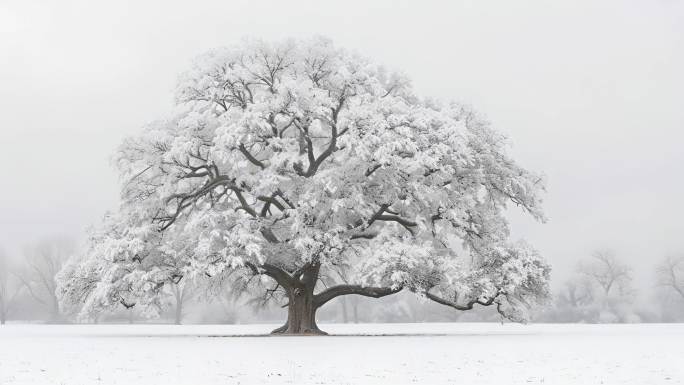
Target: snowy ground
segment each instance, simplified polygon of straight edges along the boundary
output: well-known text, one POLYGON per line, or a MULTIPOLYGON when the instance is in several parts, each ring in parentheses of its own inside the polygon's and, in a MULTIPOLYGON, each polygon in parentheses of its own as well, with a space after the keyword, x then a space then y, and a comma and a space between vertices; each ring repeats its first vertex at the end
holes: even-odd
POLYGON ((200 326, 139 325, 84 325, 62 326, 36 325, 6 325, 0 328, 0 384, 52 384, 63 385, 118 384, 126 385, 179 384, 199 385, 236 384, 541 384, 684 384, 684 324, 614 325, 561 325, 473 324, 455 323, 451 324, 400 324, 322 325, 322 329, 336 335, 327 337, 265 337, 260 335, 278 325, 200 326))

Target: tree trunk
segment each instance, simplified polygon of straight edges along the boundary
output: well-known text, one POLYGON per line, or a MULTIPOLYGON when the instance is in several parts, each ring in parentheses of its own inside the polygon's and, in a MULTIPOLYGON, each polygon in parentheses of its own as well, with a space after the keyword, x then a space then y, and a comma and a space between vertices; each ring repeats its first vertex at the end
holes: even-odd
POLYGON ((288 299, 288 315, 287 322, 281 327, 273 331, 272 334, 298 335, 324 335, 328 334, 319 329, 316 323, 315 316, 318 307, 314 301, 314 290, 318 277, 320 265, 313 265, 307 269, 302 273, 301 278, 292 280, 285 288, 288 299))
POLYGON ((55 295, 51 299, 51 303, 50 318, 49 322, 52 323, 60 323, 61 321, 61 313, 59 307, 59 302, 55 295))
POLYGON ((184 284, 176 284, 171 285, 171 291, 175 300, 175 312, 174 323, 179 326, 182 322, 184 313, 184 307, 190 288, 184 284))
POLYGON ((328 334, 319 329, 316 323, 315 316, 317 308, 314 303, 313 294, 313 290, 309 290, 299 287, 288 288, 288 316, 286 324, 272 332, 274 334, 287 334, 310 335, 324 335, 328 334))
POLYGON ((338 298, 340 298, 340 302, 342 309, 343 323, 348 323, 349 320, 347 308, 347 302, 345 296, 342 296, 338 298))
POLYGON ((175 316, 175 323, 176 325, 180 325, 182 321, 183 315, 183 305, 182 301, 178 298, 176 299, 175 316))
POLYGON ((359 323, 358 312, 358 301, 355 299, 353 300, 352 301, 353 314, 354 324, 359 323))
POLYGON ((0 297, 0 325, 4 325, 6 320, 6 309, 4 301, 4 298, 0 297))

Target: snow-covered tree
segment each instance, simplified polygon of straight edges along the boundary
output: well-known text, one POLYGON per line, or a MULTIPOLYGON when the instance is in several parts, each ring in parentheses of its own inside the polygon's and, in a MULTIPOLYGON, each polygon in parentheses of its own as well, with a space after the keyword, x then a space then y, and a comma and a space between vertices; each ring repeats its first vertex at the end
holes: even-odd
POLYGON ((119 308, 129 310, 128 314, 133 315, 132 308, 137 305, 139 315, 150 317, 159 315, 161 311, 176 304, 173 286, 181 285, 181 279, 185 277, 182 269, 188 264, 184 253, 195 245, 190 233, 158 232, 154 224, 144 225, 144 219, 117 213, 106 215, 101 226, 91 229, 89 235, 85 252, 72 258, 59 273, 57 279, 59 283, 57 291, 62 307, 70 312, 79 311, 82 318, 94 318, 102 312, 115 310, 119 308))
POLYGON ((336 47, 324 38, 301 41, 287 40, 274 43, 247 40, 238 45, 212 51, 199 57, 178 82, 175 110, 167 117, 147 125, 140 134, 124 141, 115 158, 123 180, 120 211, 109 216, 98 237, 70 274, 62 274, 60 292, 65 302, 84 298, 83 314, 118 304, 158 306, 166 283, 200 279, 207 292, 228 281, 238 290, 263 289, 264 297, 284 301, 289 309, 286 324, 275 333, 320 333, 315 320, 316 310, 337 296, 354 295, 381 297, 407 290, 460 311, 494 304, 506 318, 524 320, 526 307, 547 298, 550 268, 537 252, 523 242, 511 242, 504 212, 509 203, 518 206, 538 220, 544 220, 539 192, 544 187, 541 177, 524 169, 506 154, 507 140, 467 107, 417 97, 407 78, 348 51, 336 47), (346 272, 344 281, 335 278, 334 270, 346 272))

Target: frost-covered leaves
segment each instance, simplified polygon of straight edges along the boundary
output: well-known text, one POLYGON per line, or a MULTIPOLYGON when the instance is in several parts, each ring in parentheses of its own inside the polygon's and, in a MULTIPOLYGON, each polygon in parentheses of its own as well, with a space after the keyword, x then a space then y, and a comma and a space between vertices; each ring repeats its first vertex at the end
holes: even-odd
POLYGON ((502 214, 508 203, 518 205, 536 218, 544 220, 538 193, 543 187, 542 178, 522 168, 506 155, 504 138, 464 106, 422 100, 414 94, 408 78, 319 39, 270 43, 250 40, 200 56, 178 80, 175 111, 166 118, 149 124, 140 134, 125 141, 114 159, 122 174, 122 209, 112 225, 106 225, 85 258, 93 269, 80 275, 100 277, 93 295, 101 303, 127 302, 126 295, 152 302, 160 285, 175 279, 221 280, 227 277, 247 278, 266 262, 292 274, 305 264, 320 265, 322 274, 345 267, 346 281, 410 289, 419 292, 457 287, 459 295, 488 295, 495 287, 506 292, 510 302, 531 296, 536 290, 540 297, 546 294, 543 282, 549 270, 542 262, 530 263, 529 253, 515 252, 508 244, 508 226, 502 214))

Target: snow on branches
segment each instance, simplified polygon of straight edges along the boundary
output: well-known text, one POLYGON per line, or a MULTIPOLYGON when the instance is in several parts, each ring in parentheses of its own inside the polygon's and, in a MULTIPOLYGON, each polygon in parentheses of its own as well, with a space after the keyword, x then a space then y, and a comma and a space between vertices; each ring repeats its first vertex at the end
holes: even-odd
POLYGON ((205 285, 227 280, 264 283, 262 276, 274 280, 293 305, 293 287, 310 285, 313 304, 321 304, 337 295, 353 294, 381 296, 405 289, 460 310, 479 305, 497 305, 502 313, 517 320, 524 306, 546 299, 549 267, 532 248, 522 243, 511 244, 503 211, 512 203, 539 220, 544 220, 539 193, 543 188, 543 178, 519 166, 506 153, 506 140, 471 110, 459 105, 424 100, 415 94, 408 79, 351 52, 336 47, 324 38, 301 41, 289 40, 272 43, 250 40, 200 56, 178 81, 175 109, 169 116, 146 126, 140 134, 124 141, 115 158, 123 179, 121 210, 106 220, 77 269, 61 276, 63 298, 86 298, 84 312, 119 304, 154 304, 163 284, 184 279, 203 280, 205 285), (324 283, 329 289, 314 294, 316 284, 324 283), (345 277, 342 286, 336 276, 345 277))

